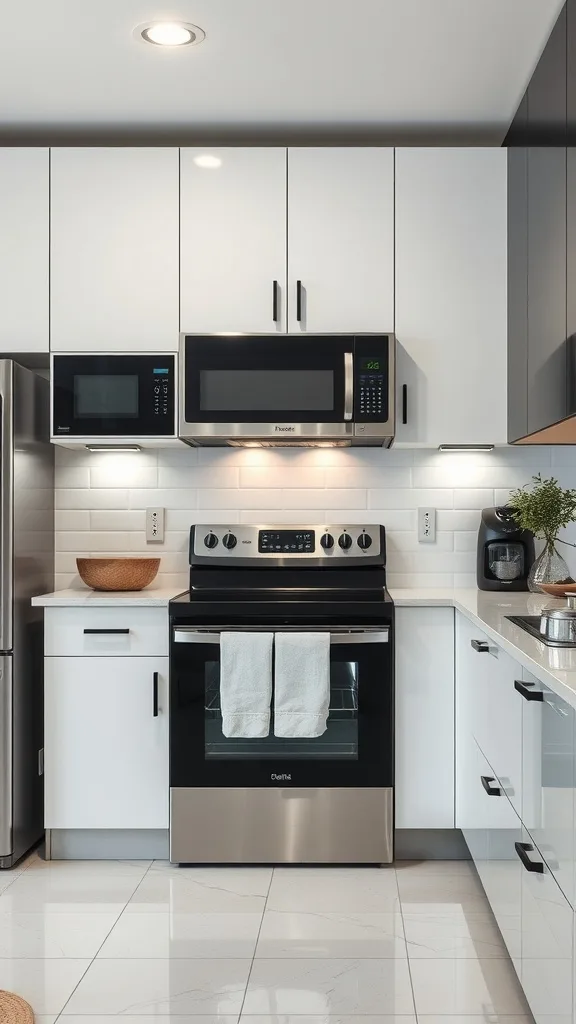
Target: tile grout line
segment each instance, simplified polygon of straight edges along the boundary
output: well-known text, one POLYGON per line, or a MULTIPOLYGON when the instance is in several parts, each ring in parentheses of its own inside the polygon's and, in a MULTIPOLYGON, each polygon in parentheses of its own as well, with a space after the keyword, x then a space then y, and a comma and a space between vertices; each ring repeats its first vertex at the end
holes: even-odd
POLYGON ((151 860, 141 879, 140 879, 117 918, 95 953, 90 962, 67 999, 64 1005, 55 1018, 54 1024, 59 1021, 72 997, 84 979, 96 960, 101 950, 121 918, 129 904, 152 867, 154 860, 151 860))
POLYGON ((252 957, 246 982, 245 991, 242 1000, 242 1002, 238 1016, 238 1024, 240 1024, 250 980, 256 955, 257 949, 267 907, 268 900, 276 868, 274 866, 271 871, 270 881, 268 887, 261 919, 257 934, 252 957))
POLYGON ((416 1005, 416 1001, 411 966, 411 961, 408 949, 408 942, 406 936, 406 932, 404 915, 402 898, 401 897, 397 871, 394 866, 395 877, 398 894, 398 898, 404 939, 406 951, 406 958, 412 995, 415 1019, 418 1024, 418 1015, 416 1005))

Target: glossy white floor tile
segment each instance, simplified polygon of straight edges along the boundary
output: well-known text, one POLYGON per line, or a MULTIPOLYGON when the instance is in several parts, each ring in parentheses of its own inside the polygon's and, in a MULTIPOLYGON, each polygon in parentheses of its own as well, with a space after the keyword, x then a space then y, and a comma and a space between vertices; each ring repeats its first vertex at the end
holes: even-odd
POLYGON ((487 1024, 534 1024, 475 872, 469 863, 400 862, 395 868, 178 868, 162 862, 44 862, 35 854, 16 871, 0 874, 0 986, 21 993, 34 1007, 38 1024, 107 1024, 207 1024, 487 1024))
POLYGON ((90 959, 0 959, 0 988, 15 992, 29 1002, 36 1014, 43 1015, 56 1015, 61 1011, 80 980, 90 965, 90 959))
POLYGON ((267 910, 264 915, 256 952, 256 958, 385 958, 406 957, 406 945, 401 914, 366 914, 315 912, 311 913, 267 910))
POLYGON ((100 958, 140 958, 144 959, 177 958, 253 958, 262 918, 262 913, 154 913, 124 914, 98 953, 100 958))
POLYGON ((272 875, 272 869, 258 868, 173 868, 158 870, 149 870, 130 900, 127 913, 145 912, 216 913, 257 913, 263 911, 272 875))
POLYGON ((280 960, 254 960, 242 1011, 247 1014, 341 1014, 414 1013, 414 1006, 407 959, 374 960, 352 959, 284 959, 280 960))
POLYGON ((507 958, 507 953, 502 937, 491 912, 468 911, 462 909, 440 913, 432 913, 412 914, 409 910, 404 912, 404 926, 409 958, 457 958, 462 959, 490 957, 507 958))
POLYGON ((399 909, 398 890, 395 871, 391 868, 327 868, 323 869, 307 868, 275 868, 266 908, 271 910, 317 912, 391 913, 399 909))
POLYGON ((181 1015, 190 1014, 239 1014, 250 969, 250 960, 170 959, 146 960, 145 964, 139 959, 96 960, 91 965, 66 1007, 67 1013, 112 1015, 155 1014, 181 1015))
POLYGON ((458 1014, 484 1015, 497 1013, 513 1015, 526 1013, 527 1008, 521 988, 510 963, 500 959, 447 959, 441 960, 413 959, 410 965, 417 1014, 453 1015, 458 1014))
POLYGON ((116 923, 119 914, 93 913, 60 913, 14 912, 0 917, 0 958, 43 958, 47 959, 68 958, 93 958, 116 923))

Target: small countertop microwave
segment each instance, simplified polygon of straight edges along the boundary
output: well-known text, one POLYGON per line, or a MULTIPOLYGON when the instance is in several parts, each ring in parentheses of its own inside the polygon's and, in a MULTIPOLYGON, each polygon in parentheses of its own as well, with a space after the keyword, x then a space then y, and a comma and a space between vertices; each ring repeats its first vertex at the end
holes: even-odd
POLYGON ((177 362, 175 354, 160 353, 80 354, 53 354, 51 361, 51 441, 67 447, 117 448, 123 445, 138 447, 162 447, 180 444, 177 435, 177 362))
POLYGON ((272 447, 347 446, 354 445, 389 447, 394 439, 395 419, 395 338, 392 333, 361 334, 237 335, 232 336, 183 334, 180 340, 180 396, 179 435, 186 443, 202 446, 272 447))

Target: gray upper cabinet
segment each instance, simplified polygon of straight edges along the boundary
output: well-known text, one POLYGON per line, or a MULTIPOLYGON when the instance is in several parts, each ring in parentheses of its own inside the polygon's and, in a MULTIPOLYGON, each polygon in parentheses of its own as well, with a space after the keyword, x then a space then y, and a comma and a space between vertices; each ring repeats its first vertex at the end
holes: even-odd
POLYGON ((569 209, 575 202, 567 176, 566 128, 567 124, 567 12, 564 8, 551 34, 507 137, 508 155, 508 441, 535 444, 566 440, 567 437, 547 437, 540 432, 568 416, 567 387, 567 337, 572 333, 567 320, 570 301, 566 286, 570 276, 567 246, 569 209))

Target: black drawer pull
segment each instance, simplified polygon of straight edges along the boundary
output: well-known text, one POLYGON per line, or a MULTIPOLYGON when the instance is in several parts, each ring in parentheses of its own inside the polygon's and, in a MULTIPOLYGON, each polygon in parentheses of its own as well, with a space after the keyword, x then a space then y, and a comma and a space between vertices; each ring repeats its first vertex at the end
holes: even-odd
POLYGON ((535 849, 531 844, 516 842, 515 847, 516 852, 522 862, 523 865, 529 872, 543 874, 544 872, 544 864, 540 861, 531 861, 527 854, 535 849))
POLYGON ((279 317, 279 285, 277 280, 273 280, 273 321, 277 324, 279 317))
POLYGON ((109 629, 83 629, 84 634, 95 635, 116 635, 121 634, 125 635, 130 633, 130 628, 111 628, 109 629))
POLYGON ((159 685, 159 673, 154 671, 153 676, 153 716, 158 718, 159 710, 159 695, 158 691, 159 685))
POLYGON ((302 284, 301 280, 297 280, 297 285, 296 283, 297 291, 297 307, 296 318, 298 322, 302 322, 302 284))
POLYGON ((474 650, 479 653, 489 653, 490 650, 488 642, 471 639, 471 645, 474 650))
POLYGON ((408 389, 406 383, 402 387, 402 424, 406 425, 408 421, 408 389))
POLYGON ((539 690, 532 690, 529 688, 534 686, 534 683, 518 680, 514 680, 514 688, 528 701, 536 701, 543 702, 544 696, 543 691, 539 690))
POLYGON ((489 796, 501 796, 501 790, 499 786, 491 786, 491 783, 495 782, 494 777, 480 776, 481 782, 484 789, 489 796))

